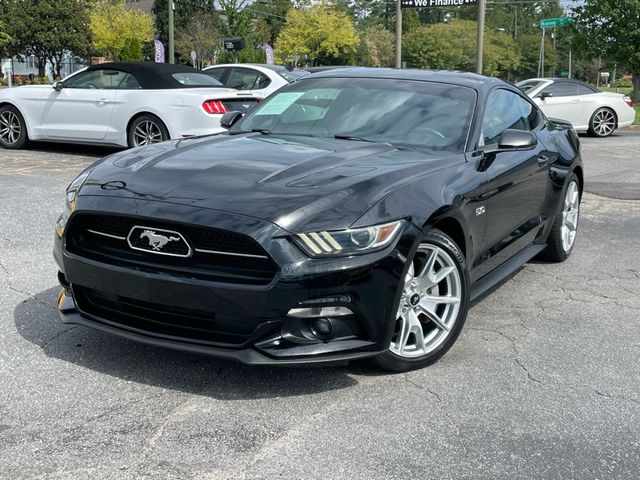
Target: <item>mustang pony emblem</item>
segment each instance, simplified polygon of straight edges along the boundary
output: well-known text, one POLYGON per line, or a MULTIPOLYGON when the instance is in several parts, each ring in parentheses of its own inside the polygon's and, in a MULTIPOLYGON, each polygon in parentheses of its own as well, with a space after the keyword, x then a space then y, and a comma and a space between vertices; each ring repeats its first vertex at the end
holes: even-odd
POLYGON ((150 245, 154 251, 159 251, 167 244, 172 241, 178 241, 182 240, 178 237, 170 236, 169 237, 162 235, 158 234, 151 230, 144 230, 140 235, 140 239, 147 238, 150 245))

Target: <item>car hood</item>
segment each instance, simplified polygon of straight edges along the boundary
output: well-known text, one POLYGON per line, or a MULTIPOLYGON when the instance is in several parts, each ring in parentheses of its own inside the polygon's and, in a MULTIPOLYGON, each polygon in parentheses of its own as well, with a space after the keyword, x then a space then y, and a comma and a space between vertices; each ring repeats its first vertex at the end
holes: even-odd
POLYGON ((357 142, 341 140, 252 134, 239 136, 222 135, 205 138, 175 141, 125 151, 106 158, 94 165, 79 195, 106 195, 160 201, 213 209, 257 218, 271 222, 289 231, 298 232, 316 228, 329 229, 347 228, 378 201, 400 186, 446 163, 442 157, 409 150, 399 150, 388 144, 357 142))

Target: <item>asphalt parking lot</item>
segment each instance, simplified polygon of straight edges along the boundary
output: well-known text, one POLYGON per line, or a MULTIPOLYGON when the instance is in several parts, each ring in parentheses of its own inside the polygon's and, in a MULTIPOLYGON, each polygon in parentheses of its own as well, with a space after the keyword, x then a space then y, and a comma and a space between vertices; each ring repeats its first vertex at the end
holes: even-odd
POLYGON ((529 263, 497 290, 473 306, 460 340, 437 365, 404 375, 385 375, 363 363, 333 368, 255 368, 142 345, 79 327, 64 326, 58 319, 53 305, 58 291, 55 265, 51 255, 53 217, 62 209, 64 188, 82 167, 111 150, 45 145, 19 152, 0 151, 0 338, 0 479, 106 479, 418 479, 638 479, 640 463, 640 130, 631 130, 607 139, 582 138, 587 190, 578 241, 573 256, 564 264, 529 263))

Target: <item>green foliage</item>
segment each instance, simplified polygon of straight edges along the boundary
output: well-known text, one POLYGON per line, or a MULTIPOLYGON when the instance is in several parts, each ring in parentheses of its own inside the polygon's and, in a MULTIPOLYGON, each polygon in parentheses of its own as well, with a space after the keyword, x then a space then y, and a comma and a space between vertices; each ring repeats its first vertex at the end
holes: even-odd
POLYGON ((584 4, 575 8, 576 20, 574 29, 576 37, 575 45, 583 57, 603 57, 622 66, 629 68, 633 73, 634 95, 634 101, 640 101, 640 0, 586 0, 584 4))
POLYGON ((220 43, 223 37, 222 32, 214 20, 212 14, 200 17, 195 17, 185 28, 178 31, 176 37, 176 50, 182 58, 191 60, 190 55, 191 51, 195 51, 197 56, 196 67, 203 67, 212 64, 220 47, 220 43))
POLYGON ((616 88, 624 88, 622 89, 631 88, 633 85, 631 79, 619 78, 612 82, 611 87, 616 88))
POLYGON ((135 38, 129 38, 125 39, 124 46, 120 52, 119 59, 122 61, 140 61, 144 59, 142 45, 139 39, 135 38))
POLYGON ((36 57, 39 77, 45 76, 45 66, 48 59, 54 64, 54 73, 59 75, 62 62, 65 52, 69 51, 77 55, 83 55, 87 53, 90 42, 90 33, 88 27, 88 14, 91 0, 58 0, 54 2, 47 0, 3 0, 0 5, 6 32, 12 39, 11 44, 5 47, 9 55, 32 55, 36 57))
MULTIPOLYGON (((184 30, 189 23, 196 17, 215 15, 215 0, 174 0, 176 7, 174 11, 174 25, 176 33, 181 30, 184 30)), ((167 46, 168 40, 168 0, 155 0, 152 11, 155 17, 155 25, 158 38, 167 46)))
MULTIPOLYGON (((518 37, 517 42, 521 55, 521 65, 517 72, 520 79, 536 77, 538 73, 539 58, 540 50, 541 38, 540 34, 526 34, 518 37)), ((552 41, 548 37, 545 41, 545 75, 552 76, 559 64, 560 59, 558 53, 553 47, 552 41)))
POLYGON ((366 30, 362 38, 360 60, 358 64, 367 66, 382 67, 388 67, 393 66, 395 55, 395 34, 385 29, 383 25, 374 25, 366 30))
POLYGON ((90 17, 90 26, 93 38, 93 47, 95 51, 104 54, 113 60, 119 60, 131 57, 142 59, 142 43, 152 41, 154 34, 154 26, 153 19, 150 15, 135 9, 126 9, 122 1, 113 2, 108 0, 101 0, 92 10, 90 17))
MULTIPOLYGON (((404 36, 404 58, 410 67, 422 68, 473 71, 475 67, 475 51, 477 28, 476 22, 465 20, 455 20, 446 24, 442 23, 429 26, 421 27, 415 31, 404 36)), ((487 32, 485 38, 484 67, 484 73, 488 75, 501 75, 506 76, 517 69, 520 64, 520 54, 512 38, 504 33, 497 33, 487 32)))
POLYGON ((345 64, 354 62, 357 49, 360 41, 354 24, 346 13, 323 6, 319 6, 303 10, 291 9, 286 16, 286 22, 277 39, 275 46, 276 54, 280 61, 289 61, 296 55, 306 55, 312 64, 321 63, 345 64))
POLYGON ((4 56, 2 54, 5 50, 5 49, 9 44, 11 40, 10 34, 6 33, 3 22, 0 19, 0 56, 4 56))

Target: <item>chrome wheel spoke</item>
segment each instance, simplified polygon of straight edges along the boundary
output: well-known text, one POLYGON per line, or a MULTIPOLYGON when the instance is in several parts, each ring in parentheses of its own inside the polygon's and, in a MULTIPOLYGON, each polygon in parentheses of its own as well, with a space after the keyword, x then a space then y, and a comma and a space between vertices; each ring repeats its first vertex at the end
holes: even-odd
POLYGON ((419 306, 420 313, 424 315, 427 319, 435 325, 441 330, 448 332, 450 331, 450 328, 436 312, 436 311, 432 310, 425 304, 421 303, 419 306))
POLYGON ((572 181, 568 186, 565 194, 564 207, 562 214, 562 226, 560 231, 562 246, 565 252, 569 252, 574 244, 579 221, 579 200, 579 190, 576 182, 572 181))

